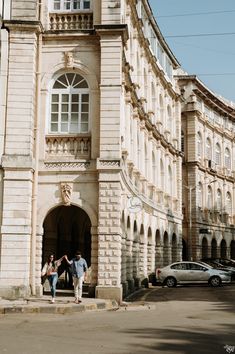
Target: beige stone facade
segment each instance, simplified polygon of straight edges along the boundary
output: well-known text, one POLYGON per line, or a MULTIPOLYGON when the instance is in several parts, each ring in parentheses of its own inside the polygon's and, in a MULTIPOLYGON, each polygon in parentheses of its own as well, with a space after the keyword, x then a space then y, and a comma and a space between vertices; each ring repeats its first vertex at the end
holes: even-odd
POLYGON ((184 257, 198 260, 209 257, 216 258, 235 258, 234 211, 234 184, 235 180, 234 169, 234 156, 235 106, 214 94, 207 88, 194 76, 178 76, 183 99, 182 110, 182 130, 183 170, 183 208, 184 212, 183 227, 184 248, 188 254, 184 253, 184 257))
MULTIPOLYGON (((146 0, 98 0, 64 1, 11 0, 7 2, 0 1, 0 152, 1 158, 0 181, 0 296, 19 297, 42 294, 41 275, 42 264, 52 251, 59 257, 66 253, 71 258, 77 249, 81 250, 89 265, 89 295, 103 298, 114 298, 118 301, 152 279, 156 268, 184 258, 197 260, 206 257, 235 258, 234 214, 234 157, 235 107, 206 88, 195 76, 179 75, 179 64, 164 40, 146 0)), ((67 275, 62 268, 61 283, 67 285, 67 275)))
POLYGON ((180 90, 173 75, 179 64, 167 46, 154 20, 147 1, 45 1, 25 1, 13 0, 5 5, 3 19, 4 26, 1 32, 1 197, 0 296, 23 296, 42 293, 41 279, 40 275, 42 264, 50 252, 55 252, 58 257, 66 253, 71 257, 77 248, 81 249, 90 266, 90 292, 99 297, 121 299, 142 284, 146 283, 156 267, 181 258, 182 230, 181 197, 181 169, 182 161, 180 152, 181 120, 180 90))

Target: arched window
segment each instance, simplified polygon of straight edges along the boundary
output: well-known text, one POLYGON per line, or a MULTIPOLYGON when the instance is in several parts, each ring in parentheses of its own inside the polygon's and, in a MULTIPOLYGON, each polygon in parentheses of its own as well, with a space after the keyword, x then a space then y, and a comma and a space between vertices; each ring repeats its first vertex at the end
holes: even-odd
POLYGON ((220 189, 218 189, 217 192, 217 210, 220 211, 222 210, 222 194, 220 189))
MULTIPOLYGON (((152 81, 151 88, 151 97, 152 101, 151 105, 152 111, 154 115, 154 117, 156 117, 156 92, 155 87, 153 82, 152 81)), ((156 120, 155 118, 153 124, 154 122, 155 124, 156 120)))
POLYGON ((171 197, 172 195, 173 187, 172 172, 171 166, 168 166, 168 183, 167 181, 168 187, 168 192, 171 197))
POLYGON ((164 173, 164 165, 162 159, 160 160, 160 164, 161 178, 161 188, 163 192, 164 190, 164 176, 165 178, 164 173))
POLYGON ((230 151, 227 147, 225 150, 225 167, 228 169, 232 168, 231 167, 231 156, 230 151))
POLYGON ((167 128, 171 133, 172 127, 172 111, 170 105, 168 105, 167 108, 167 128))
POLYGON ((212 189, 209 185, 207 191, 207 205, 208 209, 212 209, 213 204, 212 195, 212 189))
POLYGON ((198 132, 197 137, 197 154, 200 159, 202 156, 202 137, 200 132, 198 132))
POLYGON ((56 11, 69 11, 86 10, 90 10, 91 6, 91 1, 89 0, 52 0, 53 4, 53 10, 56 11))
POLYGON ((89 89, 86 80, 80 75, 73 73, 67 73, 60 76, 54 83, 51 94, 51 106, 50 119, 49 132, 52 133, 68 134, 69 133, 73 134, 78 133, 87 133, 89 129, 89 89))
POLYGON ((202 207, 203 203, 203 196, 202 183, 199 182, 198 187, 198 206, 201 207, 202 207))
POLYGON ((212 148, 211 141, 208 137, 206 140, 206 157, 208 160, 212 160, 212 148))
POLYGON ((230 192, 227 192, 226 195, 226 210, 227 212, 231 217, 232 213, 232 200, 230 192))
POLYGON ((160 93, 159 98, 160 113, 160 120, 163 124, 164 120, 164 105, 162 96, 160 93))
POLYGON ((221 148, 219 144, 220 143, 216 143, 215 152, 215 161, 217 165, 221 165, 221 148))

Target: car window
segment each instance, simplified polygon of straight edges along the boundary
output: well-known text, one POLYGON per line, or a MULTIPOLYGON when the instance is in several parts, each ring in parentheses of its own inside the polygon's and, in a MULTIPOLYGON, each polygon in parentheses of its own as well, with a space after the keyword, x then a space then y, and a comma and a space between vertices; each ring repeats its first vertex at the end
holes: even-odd
POLYGON ((195 270, 202 271, 207 269, 201 265, 192 263, 190 263, 190 268, 191 270, 195 270))
POLYGON ((185 263, 178 263, 173 265, 172 264, 171 269, 182 270, 187 270, 188 268, 187 269, 187 264, 185 263))

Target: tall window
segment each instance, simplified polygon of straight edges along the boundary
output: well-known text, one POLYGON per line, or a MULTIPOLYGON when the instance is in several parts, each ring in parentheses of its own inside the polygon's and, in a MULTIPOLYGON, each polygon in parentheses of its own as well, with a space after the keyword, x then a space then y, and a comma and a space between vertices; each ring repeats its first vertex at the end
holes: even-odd
POLYGON ((167 128, 171 133, 172 127, 172 111, 170 105, 168 105, 167 108, 167 128))
POLYGON ((221 165, 221 148, 219 144, 220 143, 216 143, 215 152, 215 161, 217 165, 221 165))
POLYGON ((202 137, 200 132, 198 132, 197 137, 197 151, 198 157, 202 157, 202 137))
POLYGON ((231 156, 230 151, 227 147, 225 150, 225 167, 229 169, 231 168, 231 156))
POLYGON ((231 217, 232 213, 232 200, 230 192, 227 192, 226 197, 226 210, 227 212, 231 217))
POLYGON ((202 207, 203 203, 203 196, 202 183, 199 182, 198 187, 198 206, 201 207, 202 207))
POLYGON ((164 171, 164 165, 162 159, 160 161, 160 165, 161 179, 161 188, 163 192, 164 190, 164 178, 165 180, 164 171))
POLYGON ((184 152, 185 145, 184 147, 185 143, 184 145, 185 141, 184 143, 185 136, 184 135, 184 131, 181 131, 181 151, 184 152))
POLYGON ((88 85, 85 79, 81 76, 77 74, 73 73, 67 73, 60 76, 56 81, 53 86, 51 97, 51 108, 49 132, 52 133, 87 133, 89 129, 89 92, 88 85))
POLYGON ((173 194, 173 189, 172 191, 173 187, 172 172, 172 170, 170 166, 168 166, 168 183, 167 181, 168 185, 168 192, 171 197, 173 194))
POLYGON ((211 141, 208 137, 206 140, 206 157, 208 160, 212 160, 212 148, 211 141))
POLYGON ((85 10, 90 10, 91 6, 91 0, 53 0, 53 10, 56 11, 68 11, 85 10))
POLYGON ((217 192, 217 210, 221 211, 222 209, 222 194, 220 189, 218 189, 217 192))
POLYGON ((212 189, 209 185, 208 187, 207 194, 207 205, 208 209, 209 209, 211 210, 213 205, 212 196, 212 189))

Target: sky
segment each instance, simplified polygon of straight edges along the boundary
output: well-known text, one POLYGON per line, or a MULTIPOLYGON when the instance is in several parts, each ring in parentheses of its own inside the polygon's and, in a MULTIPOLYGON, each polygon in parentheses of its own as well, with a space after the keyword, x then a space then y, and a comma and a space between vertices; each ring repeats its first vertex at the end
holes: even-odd
POLYGON ((203 83, 211 90, 231 101, 235 102, 235 5, 235 0, 149 0, 154 15, 163 35, 169 46, 184 70, 189 74, 196 74, 203 83), (188 35, 197 34, 207 34, 230 33, 234 33, 229 35, 203 36, 187 37, 188 35), (182 36, 186 36, 172 38, 169 36, 182 36))

